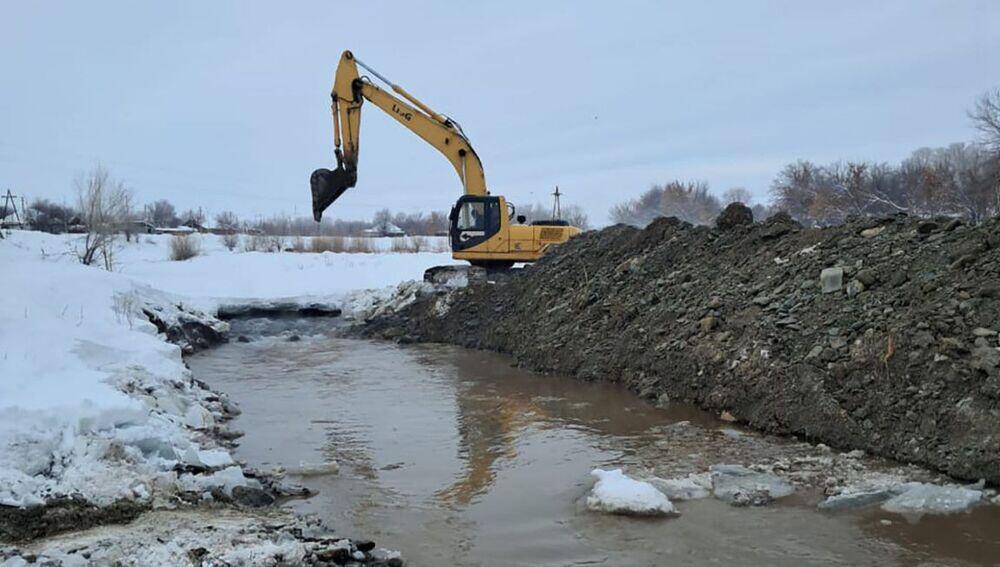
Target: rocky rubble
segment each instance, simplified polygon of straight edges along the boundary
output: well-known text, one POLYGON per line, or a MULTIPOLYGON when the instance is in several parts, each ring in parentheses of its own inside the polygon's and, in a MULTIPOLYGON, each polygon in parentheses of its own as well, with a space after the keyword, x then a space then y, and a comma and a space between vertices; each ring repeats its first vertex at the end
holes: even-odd
POLYGON ((188 307, 180 303, 174 303, 161 297, 143 299, 139 308, 143 316, 155 326, 158 332, 163 334, 168 341, 179 346, 184 354, 190 354, 226 341, 226 334, 229 328, 225 322, 199 310, 188 307))
POLYGON ((898 460, 926 465, 961 479, 1000 481, 1000 219, 972 227, 954 219, 916 219, 904 216, 856 219, 835 228, 804 228, 782 213, 752 225, 746 211, 728 210, 717 228, 696 227, 672 218, 660 218, 642 230, 621 225, 582 234, 517 274, 475 283, 446 295, 424 294, 397 311, 378 315, 361 331, 364 335, 407 341, 445 342, 509 353, 531 369, 623 383, 646 398, 687 401, 767 432, 797 435, 842 449, 859 449, 898 460))
POLYGON ((253 565, 332 567, 338 565, 377 567, 401 567, 404 563, 400 553, 376 547, 375 542, 348 538, 338 535, 315 517, 295 517, 281 510, 258 514, 238 513, 225 509, 187 511, 161 511, 150 513, 129 526, 106 526, 92 531, 73 534, 21 546, 0 546, 0 565, 7 567, 42 565, 49 567, 73 567, 87 565, 194 565, 218 567, 253 565))

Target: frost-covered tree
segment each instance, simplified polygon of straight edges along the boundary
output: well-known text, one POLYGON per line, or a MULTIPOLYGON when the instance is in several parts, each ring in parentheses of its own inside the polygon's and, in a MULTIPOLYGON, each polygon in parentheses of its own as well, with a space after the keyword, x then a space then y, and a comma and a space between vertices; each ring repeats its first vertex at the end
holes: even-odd
POLYGON ((228 211, 223 211, 215 216, 215 222, 217 227, 221 229, 231 230, 238 230, 240 226, 240 221, 238 217, 234 212, 228 211))
POLYGON ((753 203, 753 196, 749 190, 744 187, 732 187, 724 192, 723 195, 722 202, 727 205, 731 203, 741 203, 750 207, 753 203))
POLYGON ((662 185, 655 185, 635 199, 615 206, 610 212, 613 222, 644 226, 659 216, 672 217, 694 224, 706 225, 712 223, 722 208, 718 198, 710 192, 707 182, 683 182, 675 180, 662 185))
POLYGON ((982 136, 982 142, 1000 155, 1000 87, 985 93, 979 98, 970 114, 975 126, 982 136))
POLYGON ((107 169, 99 165, 88 173, 80 177, 76 183, 80 219, 86 228, 86 234, 82 243, 77 252, 81 262, 86 265, 92 265, 95 260, 101 259, 106 270, 112 270, 115 243, 129 219, 130 192, 121 181, 113 179, 107 169))
POLYGON ((32 229, 57 234, 65 232, 71 224, 76 213, 72 207, 61 205, 45 199, 37 199, 27 208, 27 216, 28 222, 32 229))
POLYGON ((177 227, 180 222, 177 216, 175 207, 166 199, 161 199, 149 205, 148 210, 149 221, 156 227, 167 228, 177 227))

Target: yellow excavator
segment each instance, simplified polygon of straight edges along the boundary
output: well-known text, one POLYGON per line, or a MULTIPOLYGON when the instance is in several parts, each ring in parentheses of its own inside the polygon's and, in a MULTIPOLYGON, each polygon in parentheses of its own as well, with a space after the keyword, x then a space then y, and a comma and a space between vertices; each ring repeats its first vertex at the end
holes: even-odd
POLYGON ((516 210, 503 196, 493 195, 488 191, 481 161, 457 122, 435 111, 360 61, 348 50, 341 57, 331 92, 336 169, 318 169, 312 173, 310 181, 313 201, 313 216, 318 223, 321 219, 323 211, 348 189, 356 185, 362 103, 367 100, 441 152, 452 164, 459 176, 464 192, 450 212, 449 239, 454 259, 469 261, 473 265, 496 268, 510 267, 516 262, 531 262, 537 260, 553 245, 564 242, 581 231, 560 219, 536 221, 526 225, 524 216, 516 216, 516 210), (390 88, 398 97, 374 84, 370 77, 358 75, 359 66, 390 88))

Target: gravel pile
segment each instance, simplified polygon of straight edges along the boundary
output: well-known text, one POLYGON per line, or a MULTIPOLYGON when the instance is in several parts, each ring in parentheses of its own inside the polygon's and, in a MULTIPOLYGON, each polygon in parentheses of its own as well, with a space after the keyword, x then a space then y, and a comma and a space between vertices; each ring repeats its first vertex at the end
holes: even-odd
POLYGON ((857 219, 837 227, 807 230, 782 213, 755 225, 748 209, 735 204, 724 212, 717 227, 696 227, 672 218, 659 218, 643 230, 620 225, 579 235, 518 275, 496 278, 442 295, 427 294, 404 309, 370 320, 363 334, 399 340, 445 342, 510 353, 524 366, 586 379, 620 382, 649 399, 688 401, 768 432, 797 435, 843 449, 858 449, 908 462, 921 463, 963 479, 1000 480, 1000 218, 975 227, 954 219, 916 219, 904 216, 857 219))

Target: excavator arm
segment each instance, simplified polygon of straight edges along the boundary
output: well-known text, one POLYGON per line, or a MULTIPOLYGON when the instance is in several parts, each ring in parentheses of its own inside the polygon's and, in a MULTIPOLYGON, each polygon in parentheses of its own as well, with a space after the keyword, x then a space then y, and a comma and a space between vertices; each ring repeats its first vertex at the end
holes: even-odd
POLYGON ((466 195, 481 196, 488 195, 481 161, 457 123, 433 110, 407 92, 355 58, 350 51, 345 51, 340 59, 331 94, 335 152, 337 166, 335 170, 319 169, 313 172, 310 180, 313 202, 313 215, 317 222, 321 220, 323 211, 348 189, 355 186, 357 179, 361 109, 366 99, 438 150, 451 162, 459 177, 466 195), (359 76, 358 65, 389 86, 391 93, 375 85, 370 78, 359 76))

